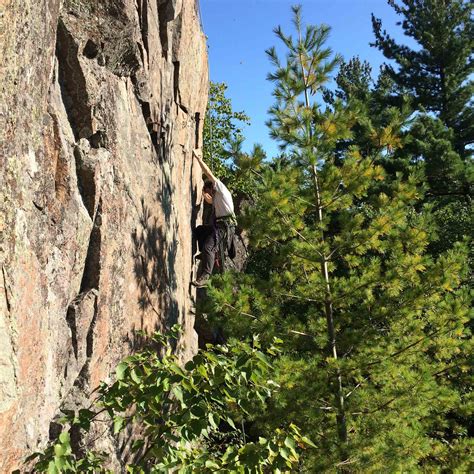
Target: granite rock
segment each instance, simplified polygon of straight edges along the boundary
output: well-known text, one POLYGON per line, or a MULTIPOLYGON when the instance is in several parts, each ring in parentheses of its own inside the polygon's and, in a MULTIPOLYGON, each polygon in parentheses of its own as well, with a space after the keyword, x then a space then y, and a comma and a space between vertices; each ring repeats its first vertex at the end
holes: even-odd
POLYGON ((207 99, 208 72, 206 43, 194 0, 104 0, 96 3, 89 0, 6 0, 0 3, 0 170, 0 452, 0 473, 17 468, 25 455, 46 445, 61 407, 80 405, 101 380, 111 380, 115 364, 138 345, 134 330, 155 331, 179 322, 185 328, 178 348, 185 360, 198 348, 192 312, 194 294, 189 284, 193 273, 191 229, 197 216, 195 205, 200 189, 200 174, 190 153, 200 140, 207 99))

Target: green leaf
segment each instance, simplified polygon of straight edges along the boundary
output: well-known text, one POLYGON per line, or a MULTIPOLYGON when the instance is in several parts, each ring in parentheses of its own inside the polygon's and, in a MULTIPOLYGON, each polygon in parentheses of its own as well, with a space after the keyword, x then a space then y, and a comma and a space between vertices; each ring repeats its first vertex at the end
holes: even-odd
POLYGON ((182 376, 180 377, 184 377, 186 376, 182 369, 177 364, 173 363, 172 365, 171 363, 169 367, 171 371, 172 371, 176 374, 182 376))
POLYGON ((134 367, 131 371, 131 377, 134 382, 138 384, 142 383, 141 382, 141 379, 139 374, 137 370, 134 367))
POLYGON ((127 363, 126 362, 122 362, 118 364, 115 370, 117 380, 123 380, 123 379, 128 368, 129 367, 127 363))
POLYGON ((199 365, 197 369, 199 374, 204 378, 206 379, 208 378, 208 374, 205 367, 203 365, 199 365))
POLYGON ((270 368, 272 367, 268 360, 268 359, 264 354, 259 351, 257 351, 255 355, 261 362, 265 364, 266 367, 270 368))
POLYGON ((177 386, 173 387, 172 391, 176 398, 180 401, 183 406, 184 404, 183 393, 181 387, 177 386))
POLYGON ((125 423, 125 418, 121 416, 117 415, 114 417, 114 421, 113 430, 114 434, 116 434, 120 432, 123 428, 125 423))
POLYGON ((232 418, 228 417, 227 416, 226 420, 229 425, 235 430, 237 429, 232 418))
POLYGON ((209 469, 217 470, 221 468, 220 467, 219 464, 212 460, 207 460, 205 463, 205 467, 209 469))
POLYGON ((55 461, 51 460, 48 465, 48 469, 47 470, 48 474, 59 474, 60 472, 57 467, 55 463, 55 461))
POLYGON ((189 423, 189 427, 191 431, 191 433, 195 436, 200 436, 207 426, 207 424, 205 420, 198 419, 194 419, 189 423))
POLYGON ((304 436, 301 438, 302 442, 303 442, 308 445, 314 448, 318 448, 317 447, 310 439, 305 436, 304 436))
POLYGON ((66 466, 67 465, 67 461, 64 457, 60 456, 59 457, 55 457, 54 461, 56 466, 58 470, 58 472, 62 472, 66 466))
POLYGON ((54 450, 55 456, 59 456, 57 457, 63 456, 65 455, 67 450, 65 446, 61 444, 55 444, 54 446, 54 450))
POLYGON ((208 418, 211 425, 214 429, 218 429, 218 424, 215 419, 213 413, 209 413, 208 418))
POLYGON ((141 449, 145 444, 144 440, 142 439, 136 439, 138 440, 134 440, 132 444, 132 452, 135 452, 141 449))
POLYGON ((230 462, 231 459, 234 459, 238 456, 238 452, 234 446, 228 446, 225 452, 223 457, 221 458, 223 463, 227 463, 230 462))
POLYGON ((63 431, 59 436, 59 441, 63 444, 67 445, 68 447, 70 444, 70 436, 68 432, 63 431))
POLYGON ((296 448, 296 444, 294 439, 290 437, 286 437, 284 442, 285 446, 286 446, 291 449, 295 449, 296 448))
POLYGON ((282 457, 287 460, 289 459, 290 454, 288 450, 286 448, 282 447, 283 448, 280 448, 279 452, 282 457))
POLYGON ((191 409, 191 411, 192 415, 198 418, 201 418, 205 416, 205 411, 202 407, 198 406, 193 406, 191 409))

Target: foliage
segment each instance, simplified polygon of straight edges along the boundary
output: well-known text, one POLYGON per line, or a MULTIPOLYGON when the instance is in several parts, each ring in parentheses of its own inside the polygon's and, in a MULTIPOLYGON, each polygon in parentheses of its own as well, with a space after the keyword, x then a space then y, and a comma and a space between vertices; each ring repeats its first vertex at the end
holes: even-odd
MULTIPOLYGON (((70 434, 66 431, 62 431, 54 443, 47 447, 43 453, 35 453, 27 458, 26 463, 37 459, 35 466, 35 472, 47 472, 48 474, 71 473, 79 472, 84 473, 110 472, 103 469, 103 464, 106 459, 104 454, 97 453, 90 451, 86 453, 83 458, 79 459, 72 451, 70 434)), ((81 414, 81 419, 76 422, 80 423, 90 423, 89 413, 85 414, 81 414)))
POLYGON ((434 255, 438 255, 443 251, 451 248, 454 242, 461 241, 467 235, 471 240, 474 235, 473 221, 474 209, 474 203, 472 199, 472 190, 474 182, 474 164, 470 161, 463 161, 460 155, 453 148, 453 130, 445 127, 441 120, 427 115, 419 115, 407 135, 407 151, 423 163, 425 178, 428 189, 424 200, 432 205, 437 228, 437 236, 431 246, 431 250, 434 255))
POLYGON ((472 50, 474 45, 473 26, 471 16, 472 2, 462 0, 388 0, 388 2, 402 19, 400 23, 406 36, 412 38, 417 44, 416 48, 398 44, 382 27, 382 21, 372 16, 373 27, 376 40, 374 45, 378 47, 388 59, 395 61, 397 68, 388 65, 387 70, 402 92, 409 92, 416 104, 437 115, 447 127, 454 130, 454 150, 464 158, 471 153, 465 147, 474 141, 474 117, 472 107, 472 98, 474 90, 472 50))
MULTIPOLYGON (((407 95, 418 112, 412 125, 406 134, 409 145, 406 150, 411 158, 422 163, 429 191, 425 196, 425 202, 432 204, 434 217, 438 230, 438 237, 429 250, 436 256, 467 236, 472 240, 474 204, 472 200, 474 177, 474 164, 472 158, 472 144, 474 140, 474 123, 473 104, 474 82, 472 77, 474 66, 472 53, 474 42, 471 2, 463 0, 389 0, 389 4, 402 19, 400 23, 405 34, 416 42, 414 49, 398 43, 384 30, 380 19, 372 18, 376 46, 391 62, 384 71, 392 79, 395 86, 394 95, 407 95)), ((474 258, 471 252, 471 263, 474 258)))
MULTIPOLYGON (((386 70, 382 71, 376 83, 372 82, 370 65, 366 62, 362 62, 357 57, 343 64, 336 78, 337 89, 333 92, 326 91, 325 100, 332 105, 336 97, 357 108, 359 114, 351 142, 343 141, 338 146, 343 149, 355 143, 364 153, 371 149, 370 138, 366 124, 372 123, 379 127, 387 125, 398 109, 399 124, 405 123, 400 138, 404 146, 394 150, 389 159, 382 157, 377 162, 384 167, 388 178, 398 172, 407 176, 410 170, 417 170, 422 173, 420 183, 426 190, 423 201, 430 204, 433 220, 436 226, 431 228, 429 251, 435 256, 452 247, 455 242, 463 241, 465 237, 474 235, 473 220, 474 210, 471 196, 474 179, 474 167, 472 162, 463 160, 453 147, 455 133, 453 129, 447 128, 439 118, 423 113, 414 114, 411 105, 415 103, 414 99, 406 96, 396 98, 394 84, 386 70), (406 119, 412 114, 411 120, 406 119)), ((471 269, 474 257, 471 251, 470 260, 471 269)), ((425 207, 424 212, 430 211, 425 207)))
POLYGON ((223 83, 210 82, 208 105, 204 124, 203 139, 204 146, 203 153, 204 159, 216 176, 223 180, 232 191, 247 191, 245 179, 239 172, 239 161, 246 158, 241 149, 243 141, 242 127, 249 124, 250 118, 242 111, 233 111, 231 99, 226 96, 227 85, 223 83))
POLYGON ((300 450, 313 445, 294 424, 288 424, 286 429, 279 427, 268 437, 248 441, 240 428, 251 412, 264 410, 269 398, 278 386, 270 379, 273 369, 270 360, 279 350, 276 344, 263 351, 257 336, 251 345, 234 341, 224 346, 208 346, 207 350, 201 351, 182 367, 173 351, 173 340, 179 335, 176 326, 170 336, 154 335, 154 342, 165 348, 162 358, 155 350, 148 349, 128 357, 116 367, 116 381, 110 385, 102 383, 99 389, 100 395, 93 409, 82 409, 77 412, 66 412, 62 421, 64 428, 58 439, 42 453, 35 453, 30 459, 38 458, 35 468, 37 472, 105 472, 103 456, 88 452, 79 457, 71 449, 67 425, 76 426, 87 432, 94 420, 105 412, 113 424, 113 432, 117 437, 128 425, 140 426, 131 449, 135 454, 135 461, 127 465, 127 472, 134 473, 167 472, 174 471, 186 473, 224 472, 260 473, 269 469, 275 472, 286 472, 298 463, 300 450))
POLYGON ((286 151, 286 159, 261 167, 256 204, 245 211, 252 253, 246 274, 226 274, 215 279, 209 291, 208 312, 222 324, 227 333, 241 337, 256 332, 269 339, 276 336, 285 340, 283 356, 278 359, 277 381, 283 388, 271 402, 269 412, 260 416, 253 429, 270 434, 280 420, 294 420, 317 440, 317 449, 303 456, 303 472, 324 472, 336 469, 366 472, 438 470, 447 465, 461 472, 468 469, 472 442, 463 424, 448 414, 466 415, 473 403, 469 385, 452 386, 451 377, 469 379, 470 355, 473 349, 470 328, 470 293, 467 287, 466 249, 461 243, 435 260, 428 252, 431 217, 422 204, 424 188, 417 168, 408 167, 402 172, 388 173, 390 160, 407 146, 403 132, 408 114, 390 106, 372 119, 359 100, 348 101, 336 96, 323 108, 317 98, 338 61, 324 44, 330 31, 326 26, 303 26, 300 7, 293 7, 295 35, 285 34, 279 27, 274 30, 288 51, 283 62, 272 48, 267 52, 275 70, 268 76, 275 84, 276 104, 271 108, 269 124, 272 135, 286 151))

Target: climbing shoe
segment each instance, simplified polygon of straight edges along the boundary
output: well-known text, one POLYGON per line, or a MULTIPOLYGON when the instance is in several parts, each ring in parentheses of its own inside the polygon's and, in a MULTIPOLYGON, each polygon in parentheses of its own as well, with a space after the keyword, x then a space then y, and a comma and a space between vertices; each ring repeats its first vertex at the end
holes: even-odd
POLYGON ((197 279, 192 282, 192 285, 196 287, 197 288, 202 288, 206 286, 209 281, 210 277, 210 274, 206 273, 204 273, 197 279))

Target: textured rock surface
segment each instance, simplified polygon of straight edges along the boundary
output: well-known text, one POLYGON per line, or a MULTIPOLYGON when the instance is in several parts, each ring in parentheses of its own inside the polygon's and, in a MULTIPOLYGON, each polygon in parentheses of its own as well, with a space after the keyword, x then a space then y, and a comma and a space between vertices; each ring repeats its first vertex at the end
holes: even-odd
POLYGON ((0 472, 9 472, 25 454, 44 445, 55 426, 51 422, 63 404, 73 404, 106 377, 121 357, 135 348, 134 329, 155 330, 179 321, 186 329, 180 346, 186 358, 197 346, 191 313, 193 295, 189 286, 192 270, 191 226, 196 216, 193 208, 198 192, 199 171, 192 163, 191 152, 201 131, 207 97, 207 55, 194 0, 25 0, 21 2, 5 0, 0 3, 1 131, 0 233, 1 237, 0 323, 0 472))

